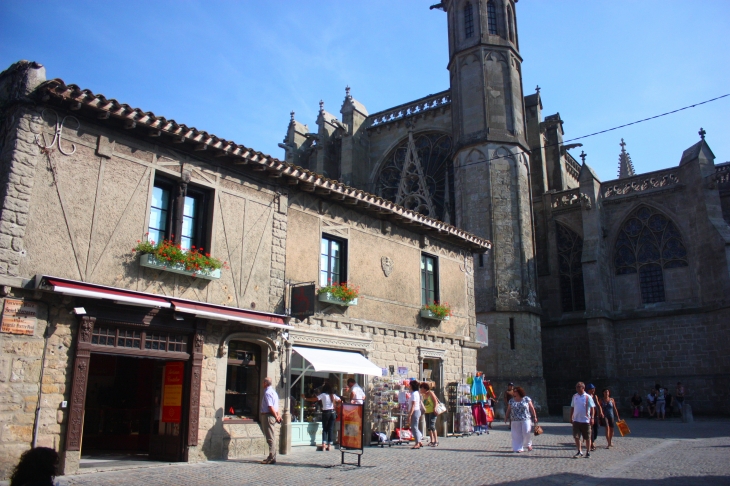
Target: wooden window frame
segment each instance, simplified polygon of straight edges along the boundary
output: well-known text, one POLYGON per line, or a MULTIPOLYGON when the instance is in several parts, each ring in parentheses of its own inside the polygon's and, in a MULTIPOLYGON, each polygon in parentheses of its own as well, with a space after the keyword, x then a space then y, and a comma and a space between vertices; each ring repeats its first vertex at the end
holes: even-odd
MULTIPOLYGON (((164 235, 164 240, 170 240, 176 245, 181 244, 184 206, 185 197, 193 197, 197 202, 194 218, 194 232, 191 245, 197 248, 209 248, 211 228, 209 212, 211 197, 211 190, 193 185, 181 180, 177 181, 167 177, 156 175, 153 186, 165 189, 169 191, 167 223, 164 235)), ((151 215, 152 208, 151 204, 147 215, 151 215)))
POLYGON ((347 282, 348 272, 347 273, 348 255, 347 240, 323 233, 320 238, 319 256, 320 266, 318 277, 318 282, 320 286, 333 285, 347 282), (332 273, 331 268, 329 266, 331 251, 331 242, 336 242, 340 244, 340 270, 339 281, 329 280, 329 277, 332 273), (321 266, 321 258, 323 254, 321 250, 322 243, 324 240, 328 241, 328 267, 325 271, 321 266), (328 282, 324 285, 322 285, 321 276, 322 271, 326 272, 328 276, 328 282))
POLYGON ((437 256, 425 253, 421 253, 421 259, 420 263, 423 267, 420 272, 421 284, 421 295, 422 305, 428 305, 434 302, 440 302, 439 287, 439 264, 437 256), (427 295, 431 289, 429 288, 427 275, 428 273, 426 265, 427 261, 426 259, 432 259, 434 270, 432 271, 434 279, 433 299, 430 303, 427 295))

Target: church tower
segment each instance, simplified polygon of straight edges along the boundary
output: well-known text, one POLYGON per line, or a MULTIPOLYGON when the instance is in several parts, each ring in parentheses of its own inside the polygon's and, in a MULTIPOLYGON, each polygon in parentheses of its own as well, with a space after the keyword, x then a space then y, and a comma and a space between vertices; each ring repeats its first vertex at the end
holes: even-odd
POLYGON ((454 145, 454 176, 456 225, 493 242, 493 250, 475 261, 476 308, 478 321, 487 323, 489 332, 489 346, 479 352, 479 369, 500 382, 511 381, 527 388, 540 405, 546 405, 545 387, 543 378, 540 315, 537 292, 529 162, 521 72, 521 61, 514 0, 445 0, 438 6, 447 12, 448 24, 450 85, 452 101, 452 129, 454 145))

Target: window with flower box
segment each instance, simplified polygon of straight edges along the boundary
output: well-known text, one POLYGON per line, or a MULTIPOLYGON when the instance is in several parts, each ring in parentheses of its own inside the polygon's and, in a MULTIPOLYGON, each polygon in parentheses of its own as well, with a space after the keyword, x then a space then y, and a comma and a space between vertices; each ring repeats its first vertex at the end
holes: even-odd
POLYGON ((421 259, 421 279, 422 301, 422 305, 428 305, 439 301, 438 280, 438 261, 436 257, 426 254, 422 254, 421 259))
POLYGON ((208 246, 208 238, 209 228, 208 219, 209 191, 193 186, 183 181, 175 181, 157 176, 155 180, 150 208, 150 218, 148 228, 148 240, 157 243, 163 240, 169 240, 181 245, 182 250, 188 250, 194 247, 199 248, 208 246))
POLYGON ((327 235, 322 235, 321 242, 320 267, 320 287, 339 284, 347 281, 347 276, 346 272, 347 266, 347 248, 346 241, 327 235))

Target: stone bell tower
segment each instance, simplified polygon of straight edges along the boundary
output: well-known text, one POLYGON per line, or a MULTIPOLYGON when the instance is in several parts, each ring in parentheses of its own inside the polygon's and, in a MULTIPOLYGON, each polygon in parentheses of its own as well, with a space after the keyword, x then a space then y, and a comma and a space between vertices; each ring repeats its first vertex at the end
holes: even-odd
POLYGON ((545 386, 543 381, 540 312, 537 295, 529 165, 518 36, 514 0, 445 0, 435 7, 446 10, 448 20, 449 62, 454 150, 456 225, 493 242, 493 250, 475 261, 475 275, 477 320, 488 325, 489 345, 479 352, 479 369, 495 380, 500 388, 508 381, 523 386, 539 405, 546 406, 545 386))

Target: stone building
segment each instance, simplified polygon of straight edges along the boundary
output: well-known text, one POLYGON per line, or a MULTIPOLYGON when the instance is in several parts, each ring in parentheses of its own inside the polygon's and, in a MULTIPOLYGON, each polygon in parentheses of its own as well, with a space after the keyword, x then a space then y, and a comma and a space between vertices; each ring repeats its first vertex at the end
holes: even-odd
POLYGON ((730 288, 727 246, 730 216, 727 164, 714 165, 714 157, 704 139, 683 153, 679 165, 662 171, 637 175, 622 140, 618 180, 601 182, 584 160, 578 163, 563 142, 563 121, 559 113, 543 117, 540 91, 524 96, 515 0, 444 0, 433 7, 447 12, 450 84, 446 90, 372 114, 346 90, 340 118, 326 111, 322 102, 314 131, 292 117, 282 146, 287 161, 360 188, 495 242, 494 251, 474 257, 477 320, 489 325, 490 345, 478 352, 478 366, 500 389, 510 380, 524 386, 539 405, 547 404, 555 414, 569 401, 576 380, 590 380, 599 386, 610 385, 625 406, 634 390, 646 394, 657 382, 672 389, 682 380, 696 412, 725 413, 730 366, 722 351, 729 341, 727 293, 730 288))
POLYGON ((409 376, 422 377, 426 368, 439 389, 475 369, 477 355, 473 255, 488 252, 491 242, 443 222, 297 166, 56 79, 46 82, 43 66, 21 60, 0 75, 0 161, 2 165, 0 229, 0 289, 3 311, 0 339, 0 476, 6 477, 21 452, 31 445, 49 446, 61 451, 63 473, 77 472, 88 454, 119 452, 148 454, 151 459, 194 462, 264 453, 266 444, 257 419, 262 378, 272 376, 280 397, 284 419, 280 441, 282 452, 297 444, 312 444, 319 434, 301 397, 328 379, 339 389, 350 375, 366 386, 368 375, 347 367, 318 367, 318 356, 336 357, 342 364, 358 363, 373 374, 392 367, 407 367, 409 376), (313 314, 301 321, 287 316, 289 288, 308 282, 324 287, 330 282, 348 281, 359 288, 357 305, 317 301, 313 314), (145 238, 158 242, 164 238, 187 249, 197 248, 226 262, 222 270, 195 272, 131 250, 145 238), (422 313, 423 304, 435 300, 450 302, 452 314, 446 321, 422 313))

